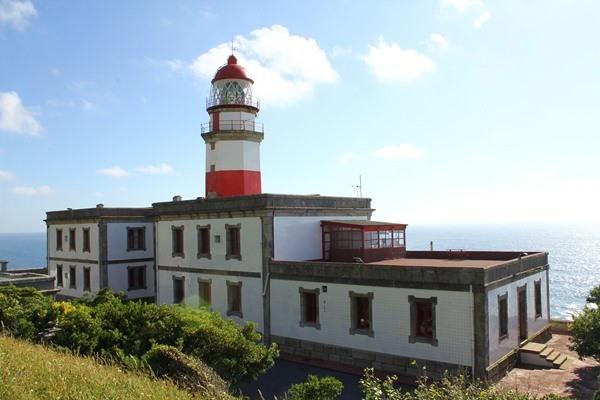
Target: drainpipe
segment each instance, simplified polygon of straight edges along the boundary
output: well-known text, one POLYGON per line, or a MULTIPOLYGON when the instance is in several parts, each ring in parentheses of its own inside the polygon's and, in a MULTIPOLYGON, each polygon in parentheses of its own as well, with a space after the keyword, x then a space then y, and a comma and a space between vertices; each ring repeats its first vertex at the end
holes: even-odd
POLYGON ((474 304, 475 300, 473 290, 472 283, 469 286, 469 291, 471 303, 470 305, 471 321, 471 328, 472 332, 471 343, 471 356, 472 382, 474 383, 476 379, 475 376, 475 325, 474 304))

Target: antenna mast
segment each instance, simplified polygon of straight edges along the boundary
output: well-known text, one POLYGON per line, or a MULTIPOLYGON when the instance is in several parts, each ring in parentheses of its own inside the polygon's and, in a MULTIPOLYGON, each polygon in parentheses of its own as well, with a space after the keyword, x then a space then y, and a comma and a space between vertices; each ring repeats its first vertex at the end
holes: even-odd
POLYGON ((357 196, 361 198, 363 197, 362 194, 362 177, 363 176, 359 175, 359 184, 357 185, 353 185, 352 187, 357 189, 357 196))

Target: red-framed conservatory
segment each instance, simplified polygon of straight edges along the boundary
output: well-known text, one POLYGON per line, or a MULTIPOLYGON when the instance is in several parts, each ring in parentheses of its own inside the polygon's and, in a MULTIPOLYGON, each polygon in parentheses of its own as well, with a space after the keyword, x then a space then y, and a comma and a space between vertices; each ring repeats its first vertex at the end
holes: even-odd
POLYGON ((343 262, 372 262, 405 257, 406 253, 406 241, 405 236, 406 224, 401 224, 362 220, 322 220, 321 224, 322 232, 323 259, 328 261, 343 262))

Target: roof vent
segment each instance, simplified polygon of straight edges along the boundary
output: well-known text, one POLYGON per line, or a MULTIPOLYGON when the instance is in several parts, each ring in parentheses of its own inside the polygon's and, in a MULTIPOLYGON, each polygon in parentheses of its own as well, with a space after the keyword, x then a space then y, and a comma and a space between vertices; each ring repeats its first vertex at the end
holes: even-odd
POLYGON ((96 205, 96 208, 101 209, 99 208, 104 208, 104 204, 100 203, 96 205))
POLYGON ((173 202, 178 202, 182 200, 182 197, 179 195, 175 195, 177 196, 173 196, 173 202))

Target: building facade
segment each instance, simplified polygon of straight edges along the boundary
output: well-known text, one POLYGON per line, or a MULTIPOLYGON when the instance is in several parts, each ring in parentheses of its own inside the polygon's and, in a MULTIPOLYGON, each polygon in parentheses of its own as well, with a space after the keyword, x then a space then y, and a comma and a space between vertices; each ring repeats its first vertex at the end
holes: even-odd
POLYGON ((201 129, 206 148, 206 196, 186 201, 175 195, 172 201, 155 203, 149 209, 98 208, 48 212, 48 266, 62 297, 80 297, 108 286, 135 299, 154 299, 160 304, 180 304, 192 307, 206 307, 240 323, 255 321, 266 343, 278 342, 283 356, 295 360, 312 359, 406 375, 417 375, 424 366, 430 376, 440 377, 444 371, 470 371, 475 377, 494 379, 516 363, 520 346, 529 341, 549 339, 548 255, 544 252, 406 251, 406 224, 372 221, 371 199, 340 197, 262 194, 259 147, 264 135, 262 126, 256 123, 259 101, 252 97, 252 81, 233 55, 216 74, 206 108, 211 120, 201 129))

